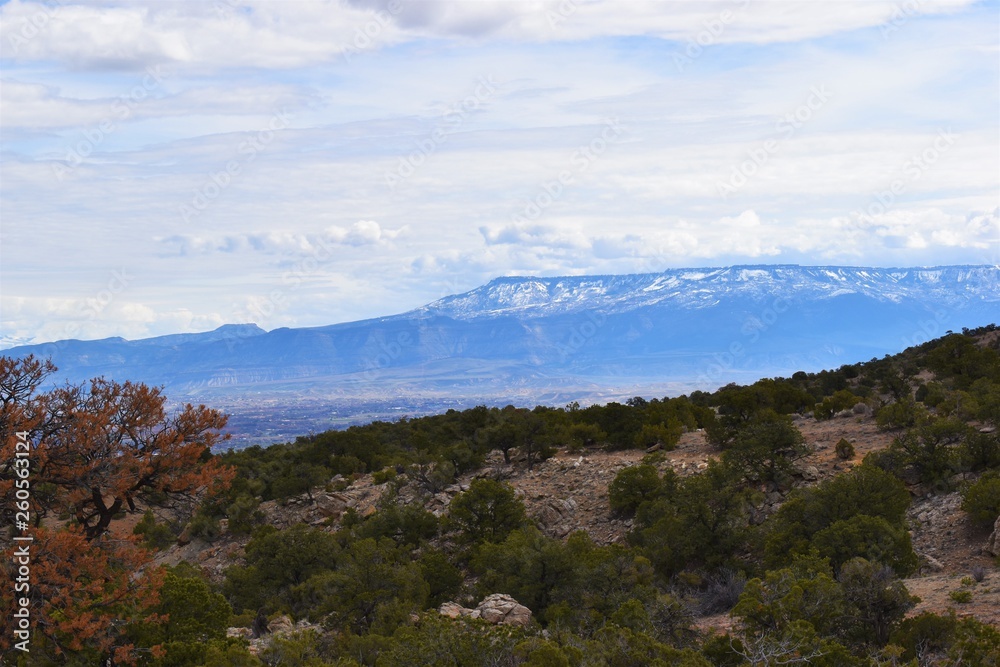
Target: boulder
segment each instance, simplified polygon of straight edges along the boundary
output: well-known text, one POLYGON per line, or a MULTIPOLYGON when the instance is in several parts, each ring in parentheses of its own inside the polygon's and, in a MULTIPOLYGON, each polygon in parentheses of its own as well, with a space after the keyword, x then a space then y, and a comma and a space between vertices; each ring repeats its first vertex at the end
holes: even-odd
POLYGON ((441 615, 451 618, 455 618, 471 616, 475 610, 466 608, 455 602, 445 602, 440 606, 438 610, 441 615))
POLYGON ((295 630, 295 625, 290 617, 286 615, 281 615, 270 621, 267 626, 269 633, 273 634, 286 633, 284 634, 290 633, 295 630))
POLYGON ((815 466, 811 465, 807 465, 801 468, 800 473, 805 481, 815 481, 819 479, 820 475, 819 470, 815 466))
POLYGON ((1000 517, 999 515, 994 525, 993 531, 987 542, 985 548, 986 552, 994 556, 1000 556, 1000 517))
POLYGON ((483 600, 477 607, 480 617, 490 623, 496 625, 502 624, 524 626, 530 623, 532 615, 531 610, 520 604, 510 596, 505 594, 492 594, 483 600))

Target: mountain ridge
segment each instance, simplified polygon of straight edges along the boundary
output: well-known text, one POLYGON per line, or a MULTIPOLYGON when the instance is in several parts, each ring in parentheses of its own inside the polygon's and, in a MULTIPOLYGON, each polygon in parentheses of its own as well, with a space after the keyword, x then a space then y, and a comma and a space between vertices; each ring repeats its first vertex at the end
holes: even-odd
POLYGON ((655 273, 600 276, 505 277, 400 314, 323 326, 264 330, 254 324, 230 324, 202 334, 176 334, 132 341, 116 338, 93 341, 72 340, 7 349, 3 355, 51 357, 61 371, 54 380, 78 383, 97 376, 163 386, 172 399, 232 406, 234 411, 316 402, 317 427, 345 409, 368 415, 373 410, 355 401, 412 412, 430 396, 442 402, 436 407, 479 403, 608 400, 608 396, 675 393, 805 370, 816 371, 899 351, 952 330, 985 325, 1000 320, 1000 266, 960 266, 899 268, 742 265, 708 269, 676 269, 655 273))

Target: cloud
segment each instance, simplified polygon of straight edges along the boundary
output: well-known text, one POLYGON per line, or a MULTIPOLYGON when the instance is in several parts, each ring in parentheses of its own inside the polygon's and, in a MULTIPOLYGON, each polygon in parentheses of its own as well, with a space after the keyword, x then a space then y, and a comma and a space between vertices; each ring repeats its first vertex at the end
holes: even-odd
POLYGON ((213 3, 111 2, 97 4, 66 2, 57 6, 15 0, 0 7, 0 56, 20 62, 35 60, 60 61, 79 69, 141 69, 149 65, 169 63, 195 69, 212 70, 254 67, 281 69, 319 64, 361 50, 425 39, 468 40, 523 40, 528 42, 575 41, 612 37, 639 36, 693 43, 704 33, 712 43, 768 44, 812 39, 858 29, 880 26, 892 29, 923 16, 956 11, 971 4, 973 0, 928 0, 908 2, 881 0, 848 3, 833 1, 802 3, 785 0, 637 1, 623 3, 612 0, 565 0, 542 2, 424 0, 417 2, 382 0, 275 2, 268 0, 219 0, 213 3))
POLYGON ((157 238, 157 242, 169 248, 167 255, 180 255, 184 256, 226 253, 256 252, 271 255, 291 255, 296 256, 313 255, 328 252, 331 245, 358 247, 383 244, 393 241, 406 229, 385 230, 375 221, 363 220, 354 223, 349 227, 331 226, 319 233, 312 234, 279 230, 211 236, 203 236, 188 234, 157 238))
POLYGON ((515 245, 544 246, 550 248, 564 248, 568 249, 583 248, 589 245, 586 239, 577 231, 570 228, 561 228, 554 225, 545 224, 513 223, 500 227, 481 226, 479 231, 487 245, 515 245))
POLYGON ((998 262, 999 87, 995 5, 929 1, 706 2, 401 2, 143 2, 66 0, 49 4, 13 1, 0 4, 0 58, 3 64, 1 170, 3 338, 58 335, 75 317, 89 335, 151 335, 252 319, 266 328, 328 324, 403 311, 501 275, 631 273, 685 266, 756 262, 875 264, 998 262), (92 321, 76 308, 105 289, 112 271, 125 269, 136 278, 92 321), (616 118, 624 131, 590 159, 579 158, 606 130, 616 118), (745 184, 723 198, 718 187, 749 163, 745 184), (807 107, 815 86, 831 92, 820 108, 807 107), (164 74, 154 87, 142 85, 149 68, 164 74))

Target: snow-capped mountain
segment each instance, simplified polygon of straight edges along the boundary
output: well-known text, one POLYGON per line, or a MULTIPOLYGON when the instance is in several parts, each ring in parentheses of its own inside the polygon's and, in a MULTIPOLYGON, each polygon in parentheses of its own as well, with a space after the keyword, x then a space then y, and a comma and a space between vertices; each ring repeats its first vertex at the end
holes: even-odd
POLYGON ((899 303, 909 299, 931 298, 937 301, 952 301, 998 291, 996 267, 958 266, 912 269, 783 266, 738 266, 714 269, 680 269, 647 274, 543 278, 499 278, 473 291, 443 298, 416 311, 466 320, 509 315, 533 317, 598 309, 604 313, 621 313, 643 307, 660 306, 687 309, 710 308, 729 298, 761 299, 780 297, 802 301, 856 294, 875 300, 899 303))
POLYGON ((541 278, 521 277, 500 278, 468 293, 450 296, 400 315, 321 327, 265 331, 251 324, 229 325, 205 334, 183 334, 133 341, 116 338, 94 341, 67 341, 11 348, 3 354, 49 356, 60 369, 60 380, 79 382, 98 375, 164 386, 171 398, 231 404, 262 402, 385 400, 405 410, 417 400, 431 396, 473 404, 477 401, 560 402, 618 395, 661 395, 807 370, 813 371, 882 356, 961 328, 1000 321, 1000 266, 958 266, 896 269, 839 267, 739 266, 725 268, 672 270, 654 274, 541 278))

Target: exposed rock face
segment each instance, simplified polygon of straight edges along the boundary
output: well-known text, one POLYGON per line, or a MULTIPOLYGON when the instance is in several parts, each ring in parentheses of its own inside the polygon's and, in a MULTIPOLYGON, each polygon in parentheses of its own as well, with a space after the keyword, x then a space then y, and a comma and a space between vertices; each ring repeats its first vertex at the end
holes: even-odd
POLYGON ((985 551, 991 555, 996 556, 1000 556, 1000 517, 999 515, 994 525, 994 529, 985 546, 985 551))
POLYGON ((505 594, 492 594, 487 597, 474 609, 470 609, 453 602, 447 602, 441 605, 438 611, 443 615, 452 618, 468 617, 473 618, 480 618, 494 625, 512 625, 525 626, 530 623, 532 615, 531 610, 520 604, 510 596, 505 594))
POLYGON ((563 538, 571 532, 576 522, 575 512, 578 506, 574 499, 547 498, 541 501, 533 513, 533 517, 539 522, 543 531, 550 536, 558 538, 563 538))
POLYGON ((268 630, 271 634, 277 634, 282 633, 286 634, 291 632, 295 629, 295 625, 290 617, 283 615, 270 621, 267 626, 268 630))
POLYGON ((503 624, 524 626, 530 623, 532 614, 531 610, 520 604, 510 596, 505 594, 492 594, 482 601, 477 608, 481 618, 493 624, 503 624))
POLYGON ((450 618, 469 617, 479 618, 478 611, 464 607, 455 602, 444 602, 439 609, 439 613, 450 618))

